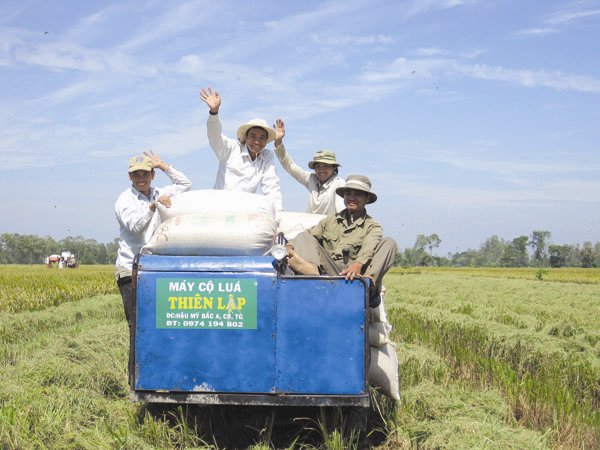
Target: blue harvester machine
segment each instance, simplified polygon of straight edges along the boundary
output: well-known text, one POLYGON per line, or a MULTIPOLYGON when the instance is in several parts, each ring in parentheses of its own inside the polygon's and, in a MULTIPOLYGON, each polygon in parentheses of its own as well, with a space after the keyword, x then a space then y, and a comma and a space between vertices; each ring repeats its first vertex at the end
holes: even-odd
POLYGON ((278 260, 270 256, 174 256, 140 255, 134 268, 134 297, 136 302, 129 368, 132 400, 163 403, 222 404, 290 406, 335 406, 368 407, 370 403, 367 380, 368 356, 366 283, 361 280, 347 281, 342 277, 285 276, 278 260))

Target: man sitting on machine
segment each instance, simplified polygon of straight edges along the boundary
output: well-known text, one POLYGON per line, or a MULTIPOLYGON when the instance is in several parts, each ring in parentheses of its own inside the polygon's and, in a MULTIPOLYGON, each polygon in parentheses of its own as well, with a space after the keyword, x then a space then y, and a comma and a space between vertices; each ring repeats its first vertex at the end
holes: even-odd
POLYGON ((392 238, 384 237, 382 227, 366 212, 365 205, 377 201, 377 195, 371 191, 371 183, 368 177, 360 175, 349 175, 346 180, 346 185, 336 189, 336 194, 344 198, 345 209, 336 214, 330 214, 315 226, 299 234, 287 244, 287 259, 288 265, 296 275, 341 275, 350 280, 357 278, 368 277, 371 281, 369 289, 369 305, 374 308, 380 304, 380 289, 382 280, 385 274, 393 264, 397 248, 396 242, 392 238))

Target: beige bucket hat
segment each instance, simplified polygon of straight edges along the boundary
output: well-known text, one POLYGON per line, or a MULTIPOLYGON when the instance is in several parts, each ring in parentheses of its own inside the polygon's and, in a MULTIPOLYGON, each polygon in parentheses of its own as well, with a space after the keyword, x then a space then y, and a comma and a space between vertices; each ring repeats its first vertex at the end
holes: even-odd
POLYGON ((128 172, 130 173, 138 170, 151 171, 153 168, 153 164, 150 158, 143 154, 141 155, 137 155, 130 158, 129 163, 129 167, 128 172))
POLYGON ((367 204, 374 203, 377 199, 377 195, 371 191, 371 183, 368 177, 360 175, 350 175, 346 178, 346 182, 345 186, 336 189, 336 194, 343 197, 346 190, 356 190, 364 192, 367 194, 367 204))
POLYGON ((310 169, 314 169, 314 165, 317 163, 323 163, 338 166, 342 166, 336 160, 336 156, 334 152, 327 150, 320 150, 315 153, 313 160, 309 161, 308 166, 310 169))
POLYGON ((237 133, 238 140, 243 143, 246 141, 246 135, 249 129, 256 127, 263 128, 267 133, 267 143, 275 140, 276 134, 275 130, 273 128, 269 127, 266 121, 262 119, 252 119, 238 128, 237 133))

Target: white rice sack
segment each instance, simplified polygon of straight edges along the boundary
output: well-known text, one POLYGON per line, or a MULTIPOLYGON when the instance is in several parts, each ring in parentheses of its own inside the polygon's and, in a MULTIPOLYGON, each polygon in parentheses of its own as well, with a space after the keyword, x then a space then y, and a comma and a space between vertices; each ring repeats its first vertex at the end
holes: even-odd
POLYGON ((319 223, 326 215, 306 213, 282 211, 278 213, 278 226, 277 233, 283 232, 284 236, 289 240, 293 239, 295 236, 319 223))
POLYGON ((395 400, 400 400, 399 381, 398 362, 395 345, 391 342, 389 342, 383 346, 379 347, 370 346, 371 356, 368 374, 368 380, 371 385, 377 388, 383 394, 395 400))
POLYGON ((142 248, 142 253, 149 254, 188 256, 259 256, 265 254, 273 245, 276 232, 276 223, 273 216, 261 214, 235 213, 222 213, 210 212, 184 215, 168 219, 159 226, 148 243, 142 248))
MULTIPOLYGON (((377 307, 373 308, 369 308, 369 321, 379 321, 387 323, 387 318, 384 305, 384 299, 387 291, 386 287, 382 285, 380 290, 381 294, 380 299, 381 297, 381 302, 377 307)), ((390 328, 391 330, 391 325, 390 328)))
POLYGON ((381 303, 376 307, 372 308, 368 308, 367 312, 369 336, 369 344, 375 346, 381 346, 390 342, 389 335, 392 329, 391 325, 387 320, 387 318, 384 304, 385 288, 383 285, 381 291, 381 303))
POLYGON ((157 206, 162 223, 174 217, 198 213, 207 214, 230 213, 241 213, 263 215, 276 219, 276 212, 274 204, 269 198, 263 195, 243 192, 205 189, 207 190, 193 190, 178 194, 171 197, 172 206, 167 208, 160 204, 157 206))
POLYGON ((368 331, 369 343, 371 346, 380 347, 390 342, 387 328, 385 323, 381 322, 372 322, 368 324, 368 331))

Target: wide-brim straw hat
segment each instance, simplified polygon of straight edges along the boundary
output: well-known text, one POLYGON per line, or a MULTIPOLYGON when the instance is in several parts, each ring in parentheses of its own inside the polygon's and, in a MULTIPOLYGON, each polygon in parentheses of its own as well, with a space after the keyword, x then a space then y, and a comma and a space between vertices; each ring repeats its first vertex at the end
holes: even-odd
POLYGON ((246 135, 249 129, 257 127, 262 128, 266 131, 267 135, 267 143, 275 140, 276 134, 275 130, 273 128, 269 127, 266 121, 261 119, 252 119, 238 128, 237 133, 238 140, 242 143, 246 141, 246 135))
POLYGON ((314 165, 317 163, 321 163, 333 165, 338 166, 342 165, 337 162, 335 153, 331 151, 327 150, 320 150, 315 153, 313 160, 309 161, 308 166, 310 169, 314 169, 314 165))
POLYGON ((377 195, 371 191, 371 183, 368 177, 360 175, 350 175, 346 178, 346 182, 345 186, 336 189, 336 194, 342 197, 344 196, 345 191, 352 189, 364 192, 367 194, 367 204, 374 203, 377 199, 377 195))
POLYGON ((153 168, 153 164, 151 159, 147 155, 141 154, 143 155, 137 155, 130 158, 129 163, 129 167, 128 172, 130 173, 138 170, 151 171, 153 168))

